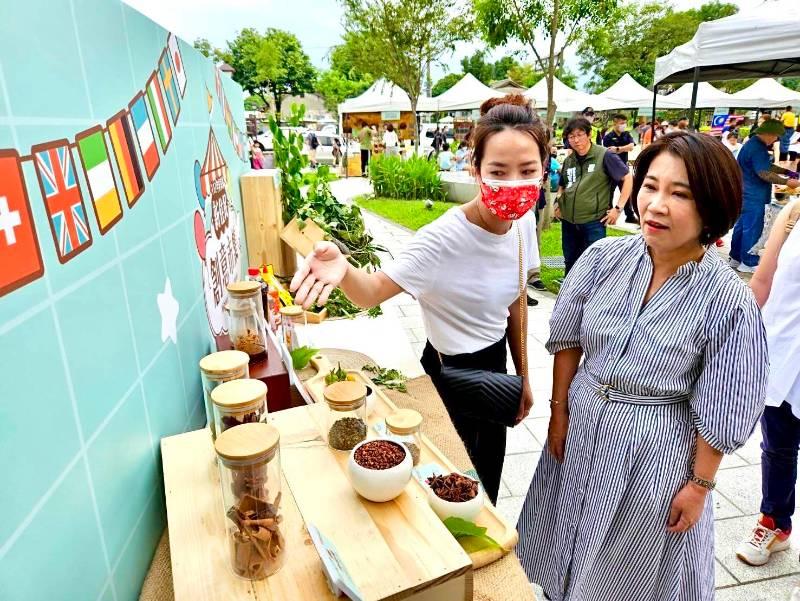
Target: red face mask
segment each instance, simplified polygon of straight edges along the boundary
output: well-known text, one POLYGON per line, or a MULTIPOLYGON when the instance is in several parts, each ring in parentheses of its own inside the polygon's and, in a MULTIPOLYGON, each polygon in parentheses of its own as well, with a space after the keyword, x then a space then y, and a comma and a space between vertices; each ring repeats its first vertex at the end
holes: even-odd
POLYGON ((481 197, 482 201, 492 214, 503 220, 516 220, 520 218, 532 208, 539 199, 542 177, 520 180, 481 180, 481 197))

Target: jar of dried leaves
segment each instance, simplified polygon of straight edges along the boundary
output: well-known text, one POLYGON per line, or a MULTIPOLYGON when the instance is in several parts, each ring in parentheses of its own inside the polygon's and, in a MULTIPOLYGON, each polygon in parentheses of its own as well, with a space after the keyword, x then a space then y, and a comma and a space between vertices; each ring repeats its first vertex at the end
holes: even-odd
POLYGON ((328 407, 327 440, 330 447, 336 450, 350 451, 360 442, 366 439, 367 433, 366 410, 366 386, 362 383, 350 381, 332 383, 324 389, 324 397, 328 407))
POLYGON ((212 353, 200 360, 199 365, 201 373, 207 422, 211 432, 213 441, 216 437, 216 430, 213 403, 210 395, 216 387, 226 382, 249 377, 249 355, 240 351, 231 350, 212 353))
POLYGON ((268 413, 267 404, 267 386, 264 382, 254 379, 240 379, 221 384, 212 391, 211 396, 214 407, 214 422, 216 432, 221 433, 232 427, 247 423, 266 422, 268 413))
POLYGON ((278 571, 286 560, 286 542, 282 533, 281 494, 281 477, 279 443, 280 438, 277 429, 265 423, 248 423, 222 432, 217 438, 215 447, 219 460, 229 550, 232 569, 238 576, 253 580, 263 579, 278 571))
POLYGON ((227 287, 229 298, 227 306, 229 313, 229 335, 234 349, 245 352, 250 356, 251 363, 265 359, 267 355, 267 338, 263 307, 259 283, 254 281, 231 282, 227 287))

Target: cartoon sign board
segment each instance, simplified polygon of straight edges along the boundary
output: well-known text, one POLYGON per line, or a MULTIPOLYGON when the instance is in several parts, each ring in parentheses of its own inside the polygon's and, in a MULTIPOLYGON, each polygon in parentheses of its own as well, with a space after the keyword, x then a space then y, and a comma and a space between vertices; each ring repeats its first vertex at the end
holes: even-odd
POLYGON ((229 197, 227 188, 229 181, 227 164, 221 152, 214 133, 210 129, 208 144, 203 165, 195 162, 195 183, 200 209, 195 213, 194 228, 195 241, 202 266, 203 286, 206 311, 210 328, 215 338, 218 349, 229 348, 227 317, 225 307, 228 298, 227 285, 238 280, 241 269, 240 233, 239 218, 229 197))

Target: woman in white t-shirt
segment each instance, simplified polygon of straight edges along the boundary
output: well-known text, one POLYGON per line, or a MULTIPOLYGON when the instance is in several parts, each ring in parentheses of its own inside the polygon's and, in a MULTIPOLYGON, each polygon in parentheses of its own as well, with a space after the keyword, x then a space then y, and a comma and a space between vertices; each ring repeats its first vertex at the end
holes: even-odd
POLYGON ((399 141, 397 133, 394 130, 394 126, 390 123, 386 125, 386 130, 383 136, 383 142, 385 149, 386 156, 399 156, 399 141))
MULTIPOLYGON (((291 282, 297 303, 308 306, 316 300, 323 305, 336 285, 358 306, 373 307, 404 291, 419 300, 428 341, 421 362, 438 390, 469 453, 489 497, 496 502, 505 452, 506 427, 499 423, 469 419, 450 409, 457 406, 459 399, 449 394, 438 377, 441 364, 506 373, 507 341, 517 373, 523 372, 523 337, 527 337, 527 317, 520 308, 519 273, 540 268, 533 211, 542 184, 543 166, 549 159, 546 130, 527 101, 518 94, 484 102, 480 118, 472 136, 472 162, 481 190, 474 200, 454 208, 418 232, 404 252, 379 272, 369 273, 352 267, 334 243, 319 242, 291 282), (520 238, 523 249, 520 267, 520 238)), ((530 385, 525 377, 516 423, 523 421, 533 403, 530 385)))

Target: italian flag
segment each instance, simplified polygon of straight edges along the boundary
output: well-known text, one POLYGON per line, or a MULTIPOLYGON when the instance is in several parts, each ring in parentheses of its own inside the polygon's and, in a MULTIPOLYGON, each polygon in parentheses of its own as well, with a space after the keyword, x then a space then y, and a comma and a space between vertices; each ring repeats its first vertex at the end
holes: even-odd
POLYGON ((171 140, 172 132, 170 123, 167 115, 167 111, 161 87, 155 73, 152 74, 147 86, 147 95, 160 144, 163 152, 165 152, 171 140))
POLYGON ((77 135, 76 140, 83 165, 99 228, 101 233, 105 234, 122 216, 122 208, 110 162, 105 138, 102 129, 97 127, 77 135))

